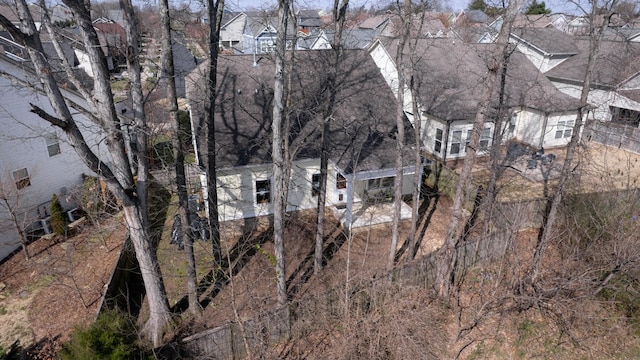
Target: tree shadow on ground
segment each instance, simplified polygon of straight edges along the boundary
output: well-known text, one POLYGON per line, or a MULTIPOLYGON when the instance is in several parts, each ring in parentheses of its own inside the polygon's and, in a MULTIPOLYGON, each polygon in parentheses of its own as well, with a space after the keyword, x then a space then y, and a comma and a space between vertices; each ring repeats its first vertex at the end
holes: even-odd
MULTIPOLYGON (((224 288, 229 282, 231 277, 237 275, 258 251, 258 246, 264 244, 272 239, 273 235, 273 226, 271 221, 269 227, 262 231, 256 234, 256 218, 245 219, 245 224, 243 228, 243 233, 235 244, 233 248, 229 249, 229 254, 227 258, 223 258, 221 262, 218 266, 207 273, 200 281, 198 285, 197 292, 198 298, 204 296, 200 301, 201 308, 206 308, 210 303, 224 288)), ((182 313, 188 309, 188 295, 184 295, 171 309, 173 313, 178 314, 182 313)))
MULTIPOLYGON (((305 283, 310 279, 314 272, 314 261, 315 247, 313 247, 307 254, 303 260, 289 277, 286 283, 288 296, 290 301, 299 292, 305 283)), ((323 251, 322 260, 322 267, 325 267, 331 259, 335 256, 347 239, 344 229, 343 230, 338 224, 333 230, 330 235, 325 236, 323 243, 326 245, 323 251)))
POLYGON ((436 178, 434 187, 432 187, 425 184, 430 172, 424 170, 422 179, 419 198, 421 203, 418 209, 417 232, 414 237, 414 244, 413 249, 409 249, 411 241, 411 234, 407 237, 400 248, 396 253, 394 261, 397 263, 405 253, 408 253, 407 260, 414 259, 417 254, 432 218, 436 210, 440 198, 440 194, 437 185, 439 181, 441 172, 439 170, 435 174, 436 178))

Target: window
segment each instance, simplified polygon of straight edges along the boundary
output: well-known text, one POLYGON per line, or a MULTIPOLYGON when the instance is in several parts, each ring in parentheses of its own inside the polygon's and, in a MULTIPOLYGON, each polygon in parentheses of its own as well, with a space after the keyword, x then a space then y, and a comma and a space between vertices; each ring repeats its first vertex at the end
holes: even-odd
POLYGON ((369 190, 382 189, 388 189, 393 187, 394 183, 394 177, 384 177, 382 178, 377 178, 369 179, 367 182, 367 189, 369 190))
POLYGON ((342 174, 338 173, 336 176, 336 188, 339 189, 346 189, 347 185, 347 183, 346 179, 342 174))
POLYGON ((443 134, 443 130, 441 129, 436 129, 435 139, 434 148, 434 152, 439 153, 441 152, 442 146, 443 134))
POLYGON ((484 128, 481 133, 480 142, 480 150, 481 150, 485 151, 489 149, 489 147, 491 140, 491 129, 489 128, 484 128))
POLYGON ((26 168, 21 169, 13 172, 16 188, 19 190, 31 185, 29 176, 28 172, 26 168))
POLYGON ((466 152, 466 150, 469 146, 470 140, 472 136, 473 132, 473 130, 468 128, 465 141, 465 148, 461 150, 463 151, 461 152, 466 152))
POLYGON ((452 137, 450 153, 453 154, 459 154, 461 149, 462 136, 462 132, 461 130, 457 130, 452 132, 452 137))
POLYGON ((256 183, 256 203, 259 204, 269 203, 271 202, 271 198, 270 194, 271 190, 270 185, 270 180, 266 179, 268 180, 257 180, 256 183))
POLYGON ((320 191, 320 175, 322 174, 313 174, 312 177, 312 184, 311 182, 312 190, 312 196, 315 197, 319 195, 320 191))
POLYGON ((260 53, 271 53, 275 52, 276 44, 275 40, 270 38, 266 38, 268 39, 261 39, 259 40, 260 44, 260 53))
POLYGON ((575 121, 573 120, 560 120, 557 125, 557 129, 555 135, 555 139, 566 138, 570 137, 572 136, 572 132, 575 121))
POLYGON ((49 134, 45 136, 45 140, 49 156, 50 157, 52 157, 61 153, 59 141, 56 135, 54 134, 49 134))

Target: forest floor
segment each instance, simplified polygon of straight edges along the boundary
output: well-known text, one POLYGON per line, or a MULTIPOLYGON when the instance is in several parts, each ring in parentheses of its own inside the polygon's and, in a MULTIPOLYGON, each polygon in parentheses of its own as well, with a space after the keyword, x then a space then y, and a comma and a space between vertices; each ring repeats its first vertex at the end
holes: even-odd
MULTIPOLYGON (((559 307, 523 309, 519 311, 491 312, 478 301, 499 293, 494 302, 510 302, 507 290, 486 288, 489 282, 477 280, 491 277, 483 273, 474 273, 459 301, 461 306, 453 309, 438 304, 427 289, 407 289, 396 294, 395 303, 409 305, 409 310, 402 307, 378 314, 375 320, 351 323, 351 330, 345 328, 346 322, 319 321, 314 335, 323 339, 313 344, 320 352, 305 353, 301 343, 314 340, 313 336, 288 348, 289 358, 324 358, 333 351, 336 359, 347 355, 332 350, 349 343, 371 349, 394 337, 379 331, 394 322, 399 326, 404 322, 385 317, 405 310, 406 319, 430 318, 415 329, 415 336, 430 336, 443 342, 430 348, 432 356, 425 355, 417 358, 455 357, 458 353, 463 358, 527 358, 535 356, 550 358, 632 358, 640 353, 640 344, 632 328, 606 304, 578 299, 573 303, 560 304, 566 312, 555 317, 572 316, 581 327, 562 328, 562 321, 551 321, 544 315, 559 307), (379 339, 377 343, 360 344, 355 332, 379 339), (334 330, 332 336, 322 335, 323 324, 334 330), (432 327, 432 333, 421 332, 423 327, 432 327), (467 330, 460 330, 465 323, 474 324, 467 330)), ((39 358, 54 358, 61 342, 67 339, 74 327, 86 325, 95 319, 104 285, 108 282, 126 234, 120 215, 102 221, 95 227, 87 225, 65 240, 41 239, 28 246, 33 258, 27 261, 21 252, 0 264, 0 345, 6 349, 18 341, 21 346, 34 345, 39 358)), ((288 218, 286 253, 288 289, 293 299, 321 294, 347 282, 355 283, 383 276, 388 260, 391 231, 387 224, 357 230, 351 239, 340 239, 337 220, 330 216, 326 226, 327 246, 333 244, 321 276, 313 277, 314 212, 299 212, 288 218)), ((204 304, 202 320, 190 322, 191 331, 219 326, 238 317, 243 319, 275 306, 276 297, 273 247, 267 221, 227 222, 222 227, 222 246, 235 268, 235 276, 224 281, 222 286, 205 288, 199 300, 204 304)), ((596 156, 588 160, 581 156, 582 174, 606 174, 607 184, 629 184, 640 178, 640 156, 594 146, 596 156), (605 164, 619 164, 615 169, 605 164)), ((170 304, 178 304, 186 295, 185 260, 183 251, 168 242, 172 215, 170 210, 158 250, 170 304)), ((418 257, 433 251, 440 246, 450 219, 450 199, 442 197, 430 210, 418 257)), ((199 278, 204 280, 213 262, 210 243, 198 241, 194 245, 199 278)), ((529 253, 535 240, 535 232, 523 232, 521 251, 529 253)), ((408 222, 402 222, 399 249, 410 232, 408 222)), ((531 185, 530 180, 522 180, 523 189, 531 185)), ((415 323, 402 325, 411 330, 415 323)))

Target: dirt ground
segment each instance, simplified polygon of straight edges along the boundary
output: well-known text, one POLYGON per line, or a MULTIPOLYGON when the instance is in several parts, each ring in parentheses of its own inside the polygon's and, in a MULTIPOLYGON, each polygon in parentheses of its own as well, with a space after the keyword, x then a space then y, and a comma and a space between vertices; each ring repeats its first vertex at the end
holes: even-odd
POLYGON ((15 344, 26 347, 37 342, 37 347, 43 349, 44 354, 39 358, 47 358, 57 350, 60 340, 66 340, 72 329, 92 322, 96 316, 104 286, 109 280, 120 251, 121 245, 126 233, 121 217, 101 221, 98 232, 94 227, 86 226, 75 235, 65 240, 58 238, 43 238, 28 245, 31 260, 26 260, 22 251, 0 265, 0 343, 6 350, 15 344))

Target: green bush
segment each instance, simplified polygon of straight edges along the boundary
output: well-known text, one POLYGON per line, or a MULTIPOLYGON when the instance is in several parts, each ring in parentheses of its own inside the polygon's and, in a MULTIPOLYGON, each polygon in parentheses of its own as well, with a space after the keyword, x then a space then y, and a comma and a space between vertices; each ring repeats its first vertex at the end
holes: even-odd
POLYGON ((51 201, 50 208, 50 222, 52 230, 55 234, 62 235, 66 234, 67 228, 67 223, 65 217, 64 211, 60 202, 56 194, 53 194, 51 201))
POLYGON ((63 345, 63 349, 60 353, 61 359, 110 359, 114 360, 119 359, 136 359, 145 358, 144 353, 139 345, 136 329, 133 319, 118 311, 114 310, 110 310, 100 314, 94 323, 85 328, 76 328, 73 332, 69 341, 63 345))

